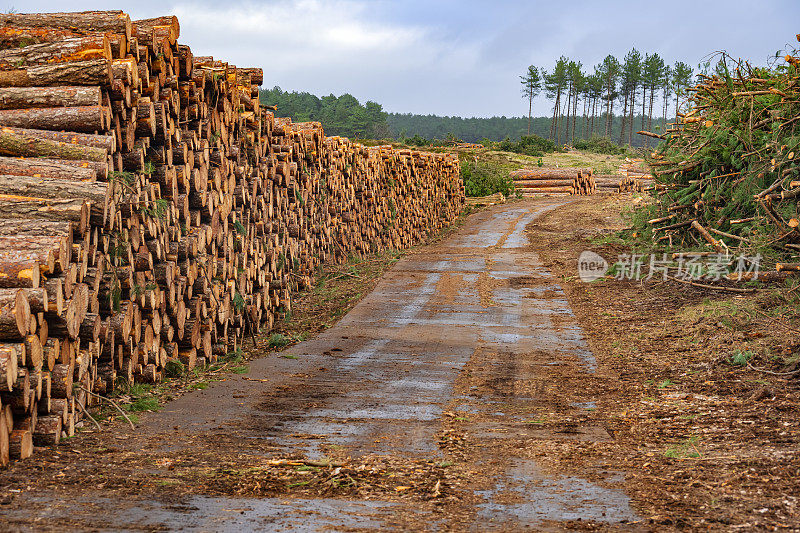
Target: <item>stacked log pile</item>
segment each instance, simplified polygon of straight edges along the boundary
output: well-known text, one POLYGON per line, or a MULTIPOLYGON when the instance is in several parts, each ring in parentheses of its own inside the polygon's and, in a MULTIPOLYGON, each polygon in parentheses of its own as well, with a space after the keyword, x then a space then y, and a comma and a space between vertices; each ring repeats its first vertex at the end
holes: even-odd
POLYGON ((85 410, 120 383, 158 382, 168 361, 181 361, 186 368, 210 362, 241 345, 244 335, 272 325, 278 312, 290 310, 293 291, 309 286, 319 265, 371 252, 408 247, 452 222, 464 207, 464 192, 456 156, 360 145, 343 138, 326 138, 321 125, 276 118, 257 100, 262 70, 238 68, 210 57, 195 57, 188 46, 178 44, 179 24, 174 16, 134 21, 121 11, 0 15, 0 464, 31 455, 33 445, 56 445, 63 435, 71 435, 85 410))
POLYGON ((516 190, 524 195, 541 194, 552 194, 587 195, 594 194, 596 187, 592 169, 588 168, 562 168, 540 167, 529 169, 522 169, 510 172, 510 176, 514 182, 516 190))
POLYGON ((602 193, 616 193, 621 192, 621 183, 626 177, 625 175, 615 174, 604 174, 595 176, 595 183, 597 192, 602 193))

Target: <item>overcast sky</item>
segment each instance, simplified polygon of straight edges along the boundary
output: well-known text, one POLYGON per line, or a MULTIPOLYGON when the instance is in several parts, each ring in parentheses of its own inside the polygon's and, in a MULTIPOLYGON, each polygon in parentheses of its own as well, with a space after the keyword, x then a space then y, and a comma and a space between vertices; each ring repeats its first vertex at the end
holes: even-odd
MULTIPOLYGON (((123 9, 135 19, 168 14, 178 15, 181 26, 180 43, 189 44, 196 55, 211 55, 239 66, 256 66, 264 68, 264 85, 324 95, 350 93, 362 101, 371 100, 381 103, 386 111, 465 116, 526 116, 527 104, 520 95, 519 75, 531 64, 550 69, 560 54, 579 60, 589 70, 610 52, 620 58, 633 46, 643 52, 657 52, 670 63, 680 59, 695 67, 706 55, 722 49, 761 65, 777 51, 798 44, 794 36, 800 29, 800 0, 674 0, 647 4, 641 1, 531 0, 279 0, 243 1, 129 0, 125 2, 30 0, 11 2, 5 7, 19 12, 103 9, 123 9)), ((549 104, 541 97, 533 114, 549 114, 549 104)))

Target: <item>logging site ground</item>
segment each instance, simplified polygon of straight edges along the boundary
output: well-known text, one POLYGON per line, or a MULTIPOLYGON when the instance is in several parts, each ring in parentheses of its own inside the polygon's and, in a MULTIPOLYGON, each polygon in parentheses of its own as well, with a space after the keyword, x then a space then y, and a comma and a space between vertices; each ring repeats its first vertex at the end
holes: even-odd
POLYGON ((210 368, 151 388, 138 385, 117 400, 140 406, 134 431, 111 409, 104 412, 99 430, 87 422, 74 438, 0 471, 3 530, 57 531, 72 530, 303 530, 368 531, 376 529, 506 531, 524 530, 649 531, 699 529, 748 531, 798 528, 800 399, 793 372, 799 340, 792 326, 797 295, 764 287, 756 296, 709 290, 676 283, 603 280, 584 284, 577 278, 577 256, 587 248, 610 258, 629 249, 616 233, 628 224, 620 216, 637 199, 628 194, 515 200, 474 211, 429 244, 405 252, 376 255, 327 269, 272 334, 245 340, 243 352, 210 368), (733 349, 759 354, 747 366, 730 363, 733 349))

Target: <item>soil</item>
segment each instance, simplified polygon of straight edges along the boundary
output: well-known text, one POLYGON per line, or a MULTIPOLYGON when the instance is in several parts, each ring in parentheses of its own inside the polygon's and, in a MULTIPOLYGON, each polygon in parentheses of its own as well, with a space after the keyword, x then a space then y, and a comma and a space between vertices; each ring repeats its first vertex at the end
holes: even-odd
POLYGON ((118 422, 103 423, 104 432, 86 431, 55 449, 38 449, 34 457, 0 472, 0 512, 4 530, 334 530, 338 531, 407 530, 761 530, 798 527, 798 388, 793 366, 798 347, 797 321, 785 291, 765 287, 755 296, 732 295, 675 284, 603 280, 586 284, 577 279, 577 256, 588 248, 610 259, 626 250, 621 244, 605 244, 610 231, 624 226, 618 214, 632 199, 618 195, 584 199, 523 200, 482 210, 441 241, 406 255, 341 268, 298 305, 281 330, 293 343, 314 335, 280 352, 269 351, 275 339, 260 337, 245 373, 220 373, 205 388, 189 387, 157 413, 145 414, 135 431, 118 422), (731 363, 734 350, 753 354, 746 366, 731 363))

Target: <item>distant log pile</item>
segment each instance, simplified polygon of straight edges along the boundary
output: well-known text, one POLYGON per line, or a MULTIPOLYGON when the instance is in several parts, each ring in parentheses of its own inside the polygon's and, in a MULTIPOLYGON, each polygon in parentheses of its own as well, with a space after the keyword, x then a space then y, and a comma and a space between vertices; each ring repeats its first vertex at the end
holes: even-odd
POLYGON ((84 411, 119 383, 158 382, 167 361, 180 361, 188 368, 210 362, 241 345, 244 334, 271 326, 279 310, 290 311, 292 293, 311 284, 320 264, 345 261, 349 256, 411 246, 454 220, 465 205, 456 156, 360 145, 343 138, 326 138, 321 125, 276 118, 258 102, 261 69, 242 69, 210 57, 195 57, 188 46, 178 44, 179 24, 174 16, 135 21, 118 11, 0 15, 0 464, 31 455, 33 445, 52 445, 73 432, 84 411))
POLYGON ((595 176, 596 188, 597 192, 612 193, 624 193, 643 192, 647 190, 652 186, 653 180, 652 176, 643 176, 632 174, 609 174, 605 175, 599 175, 595 176))
POLYGON ((515 190, 523 195, 540 194, 552 194, 587 195, 594 194, 596 188, 592 170, 588 168, 561 168, 541 167, 530 169, 522 169, 510 172, 510 176, 515 185, 515 190))

